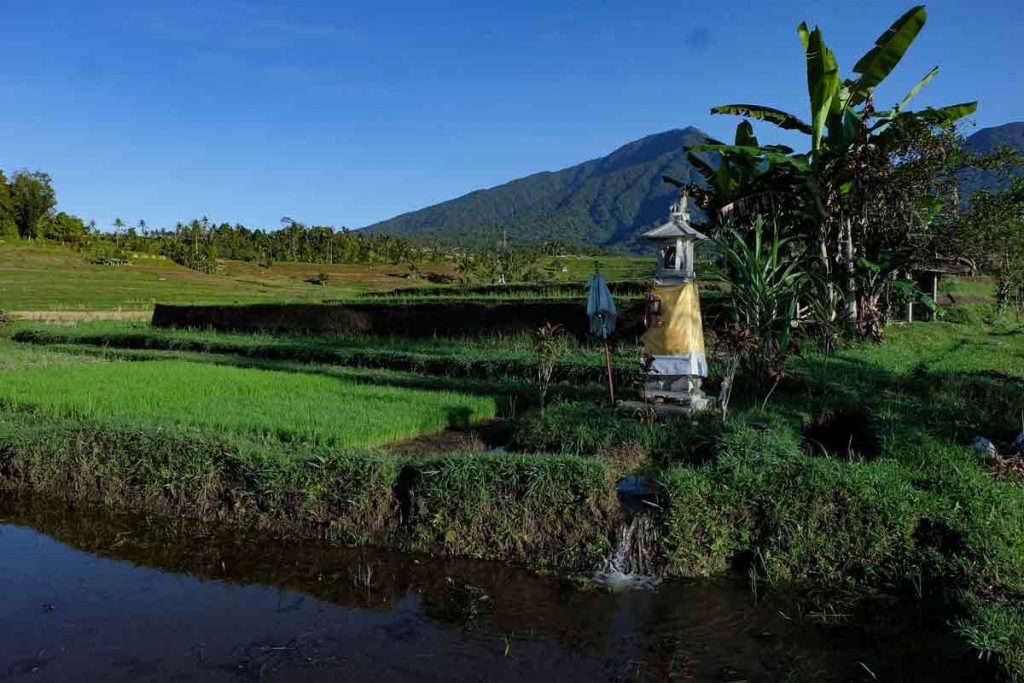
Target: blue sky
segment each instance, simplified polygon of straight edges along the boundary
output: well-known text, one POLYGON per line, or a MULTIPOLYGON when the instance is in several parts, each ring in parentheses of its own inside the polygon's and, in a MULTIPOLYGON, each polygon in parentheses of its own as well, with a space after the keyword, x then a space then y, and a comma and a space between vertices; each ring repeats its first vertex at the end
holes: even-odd
MULTIPOLYGON (((729 137, 736 120, 708 115, 709 106, 733 101, 772 104, 805 116, 807 106, 802 55, 794 27, 802 20, 821 25, 845 72, 908 4, 888 2, 573 2, 522 0, 515 2, 248 2, 232 1, 120 2, 0 0, 0 40, 5 52, 0 81, 0 168, 46 170, 54 179, 62 209, 107 226, 117 217, 164 227, 199 215, 273 228, 283 215, 310 223, 356 227, 541 170, 554 170, 605 154, 625 142, 666 129, 694 125, 716 136, 729 137)), ((943 69, 918 98, 918 106, 979 99, 978 126, 1024 120, 1024 5, 1018 0, 930 2, 928 25, 877 101, 894 102, 935 64, 943 69)), ((762 139, 772 139, 773 131, 761 125, 762 139)))

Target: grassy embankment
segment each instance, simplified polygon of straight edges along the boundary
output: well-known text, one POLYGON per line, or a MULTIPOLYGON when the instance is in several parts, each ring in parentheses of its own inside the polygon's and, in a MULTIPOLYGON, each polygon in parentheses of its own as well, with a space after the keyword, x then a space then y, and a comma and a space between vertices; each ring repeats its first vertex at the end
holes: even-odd
POLYGON ((947 605, 953 626, 973 649, 994 660, 1015 679, 1024 679, 1024 490, 1017 459, 991 459, 967 446, 977 434, 991 438, 1004 453, 1024 422, 1024 326, 1011 318, 990 326, 969 314, 962 323, 934 323, 892 327, 885 346, 863 345, 826 357, 811 353, 797 361, 793 373, 762 411, 758 395, 742 395, 728 423, 708 419, 685 425, 664 423, 646 427, 579 404, 561 404, 525 426, 520 437, 525 447, 572 452, 598 452, 630 446, 646 452, 652 462, 649 471, 661 481, 666 502, 662 540, 666 563, 675 573, 705 575, 739 564, 768 585, 803 586, 818 597, 813 608, 825 616, 845 614, 861 595, 872 592, 904 594, 947 605))

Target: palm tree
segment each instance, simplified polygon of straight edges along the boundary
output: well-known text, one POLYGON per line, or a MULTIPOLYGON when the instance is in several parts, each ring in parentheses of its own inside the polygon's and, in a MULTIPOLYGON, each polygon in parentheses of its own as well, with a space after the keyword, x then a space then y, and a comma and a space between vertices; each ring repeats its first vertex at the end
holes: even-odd
POLYGON ((113 225, 115 233, 115 242, 117 249, 120 249, 120 241, 121 233, 125 226, 125 222, 119 217, 114 219, 113 225))

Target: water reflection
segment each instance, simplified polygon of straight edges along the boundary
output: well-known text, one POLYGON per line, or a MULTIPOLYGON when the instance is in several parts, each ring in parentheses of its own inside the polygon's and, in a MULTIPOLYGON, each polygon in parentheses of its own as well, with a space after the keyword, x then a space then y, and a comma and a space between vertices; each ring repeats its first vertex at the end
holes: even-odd
POLYGON ((666 582, 656 590, 612 595, 585 589, 565 578, 546 577, 498 563, 441 560, 362 549, 334 549, 315 543, 283 541, 206 525, 73 508, 34 498, 0 500, 0 620, 0 680, 524 680, 846 681, 871 680, 979 680, 973 663, 943 638, 915 629, 820 628, 787 620, 777 605, 754 605, 743 584, 666 582))

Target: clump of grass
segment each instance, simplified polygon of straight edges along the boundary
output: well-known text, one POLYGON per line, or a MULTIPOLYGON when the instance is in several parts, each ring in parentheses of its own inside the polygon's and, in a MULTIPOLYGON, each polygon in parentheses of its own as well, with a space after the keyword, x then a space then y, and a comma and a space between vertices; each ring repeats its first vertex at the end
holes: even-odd
POLYGON ((673 468, 663 476, 662 484, 670 504, 666 520, 666 541, 673 570, 683 575, 706 574, 736 563, 751 567, 757 576, 772 583, 806 581, 831 584, 876 580, 875 574, 894 570, 909 553, 921 508, 908 474, 896 463, 847 463, 839 460, 813 457, 803 453, 798 435, 785 425, 756 423, 735 424, 720 438, 718 460, 697 470, 673 468))
POLYGON ((601 408, 592 403, 574 402, 563 402, 551 406, 543 415, 535 414, 527 415, 521 421, 515 438, 518 449, 577 454, 600 454, 612 452, 627 446, 637 449, 656 464, 663 466, 672 463, 699 463, 715 457, 718 440, 726 428, 716 415, 707 413, 685 418, 669 418, 651 421, 638 420, 618 413, 613 409, 601 408))
POLYGON ((737 557, 749 550, 753 529, 752 508, 746 504, 741 495, 723 484, 710 468, 690 468, 677 466, 669 469, 660 476, 659 481, 664 494, 667 510, 663 520, 662 546, 667 569, 670 573, 682 576, 708 576, 726 571, 735 564, 737 557))
POLYGON ((418 462, 408 481, 407 515, 415 531, 409 539, 409 549, 427 551, 440 547, 474 557, 511 560, 552 566, 594 567, 607 549, 608 532, 616 517, 617 507, 612 466, 597 459, 568 456, 510 456, 485 454, 473 457, 445 456, 418 462))
POLYGON ((94 419, 113 418, 157 425, 179 425, 249 434, 282 441, 299 441, 338 446, 365 446, 385 443, 493 417, 497 409, 493 398, 448 392, 437 392, 353 383, 322 376, 173 361, 135 363, 111 363, 11 371, 0 386, 0 401, 10 406, 35 408, 49 416, 94 419))

